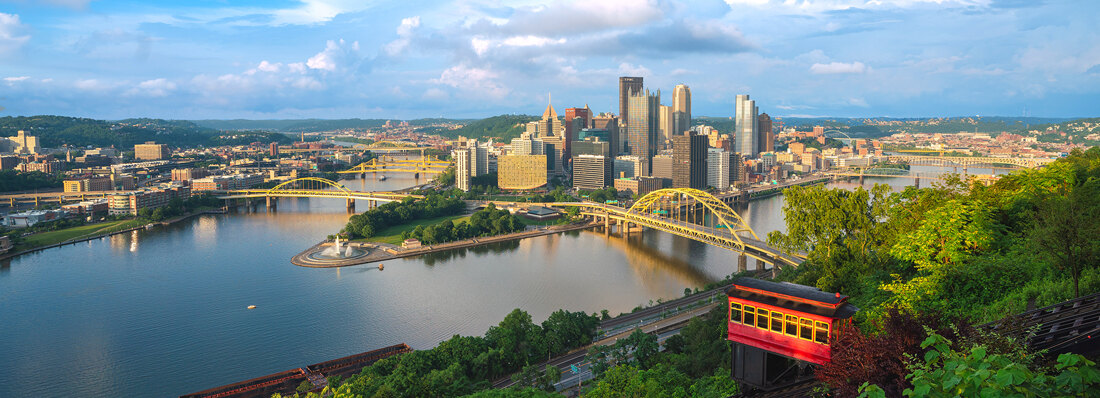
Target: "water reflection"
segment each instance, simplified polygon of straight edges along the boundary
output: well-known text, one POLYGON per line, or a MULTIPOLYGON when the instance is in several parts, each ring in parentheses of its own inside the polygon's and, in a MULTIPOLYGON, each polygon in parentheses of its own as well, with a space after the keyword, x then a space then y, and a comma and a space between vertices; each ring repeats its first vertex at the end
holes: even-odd
MULTIPOLYGON (((648 230, 625 239, 613 234, 608 236, 601 231, 591 230, 585 230, 585 236, 590 239, 602 239, 608 247, 613 248, 625 254, 628 264, 645 286, 651 287, 664 280, 660 278, 669 275, 676 277, 682 284, 690 286, 702 286, 715 280, 689 262, 657 249, 661 233, 653 230, 648 230)), ((702 243, 679 237, 672 237, 673 253, 683 254, 690 253, 701 248, 702 243)), ((706 250, 700 250, 703 258, 697 259, 696 264, 703 264, 707 262, 705 256, 706 250)))

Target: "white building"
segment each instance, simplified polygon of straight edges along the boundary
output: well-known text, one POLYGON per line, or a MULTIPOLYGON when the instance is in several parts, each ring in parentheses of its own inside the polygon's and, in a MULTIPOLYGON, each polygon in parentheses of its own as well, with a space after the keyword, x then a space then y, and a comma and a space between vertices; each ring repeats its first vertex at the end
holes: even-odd
POLYGON ((707 164, 706 184, 720 190, 725 190, 729 189, 731 179, 731 171, 733 164, 733 153, 725 151, 719 148, 708 148, 706 164, 707 164))
POLYGON ((470 151, 465 148, 453 150, 452 155, 455 160, 455 183, 458 188, 463 191, 469 191, 470 187, 471 177, 470 151))

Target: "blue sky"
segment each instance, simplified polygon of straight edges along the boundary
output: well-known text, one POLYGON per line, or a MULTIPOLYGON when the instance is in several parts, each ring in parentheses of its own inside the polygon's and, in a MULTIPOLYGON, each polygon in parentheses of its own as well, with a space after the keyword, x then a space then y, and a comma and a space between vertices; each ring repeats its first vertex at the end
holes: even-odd
POLYGON ((482 117, 505 113, 540 114, 551 92, 556 109, 587 104, 597 112, 617 110, 617 76, 644 76, 647 88, 664 92, 663 103, 670 104, 672 87, 682 82, 692 88, 694 115, 730 116, 736 94, 750 94, 763 112, 778 116, 901 117, 986 115, 1070 117, 1100 115, 1100 2, 1023 0, 803 0, 628 1, 622 0, 502 1, 202 0, 166 1, 89 0, 0 0, 0 116, 53 114, 99 118, 152 117, 184 119, 225 118, 355 118, 482 117))

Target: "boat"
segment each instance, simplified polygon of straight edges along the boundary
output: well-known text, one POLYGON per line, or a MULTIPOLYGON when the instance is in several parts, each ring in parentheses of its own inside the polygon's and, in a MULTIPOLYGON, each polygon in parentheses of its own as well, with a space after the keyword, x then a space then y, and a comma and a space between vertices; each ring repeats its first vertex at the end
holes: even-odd
POLYGON ((254 309, 258 306, 254 305, 251 305, 247 306, 247 309, 254 309))
POLYGON ((383 270, 384 269, 384 265, 380 263, 378 267, 379 270, 383 270))
POLYGON ((385 179, 388 178, 384 175, 380 176, 379 176, 378 180, 381 181, 387 180, 385 179))

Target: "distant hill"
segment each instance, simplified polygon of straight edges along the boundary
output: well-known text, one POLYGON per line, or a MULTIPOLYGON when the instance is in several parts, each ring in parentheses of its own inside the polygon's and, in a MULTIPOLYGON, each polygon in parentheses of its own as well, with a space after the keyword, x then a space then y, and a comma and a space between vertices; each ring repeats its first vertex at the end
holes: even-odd
POLYGON ((437 132, 442 136, 450 138, 455 138, 459 136, 463 136, 470 138, 482 139, 493 138, 499 142, 509 142, 514 138, 518 138, 525 130, 526 123, 540 119, 539 117, 527 115, 501 115, 470 122, 461 128, 453 130, 444 130, 437 132))
MULTIPOLYGON (((225 120, 197 120, 191 121, 199 126, 221 130, 264 130, 291 133, 302 133, 319 132, 340 130, 377 128, 382 126, 389 120, 398 123, 400 119, 284 119, 262 120, 237 119, 225 120)), ((425 126, 435 124, 464 123, 471 120, 453 119, 427 118, 421 119, 407 120, 411 126, 425 126)))
POLYGON ((0 117, 0 136, 14 136, 20 129, 40 138, 40 145, 47 148, 57 148, 66 145, 77 147, 93 146, 98 147, 107 147, 112 146, 122 149, 132 148, 136 144, 153 141, 175 147, 187 147, 221 145, 232 143, 269 142, 290 142, 290 138, 282 134, 254 131, 227 134, 217 130, 200 126, 189 121, 153 119, 128 119, 117 121, 110 121, 60 116, 43 115, 24 117, 0 117))

